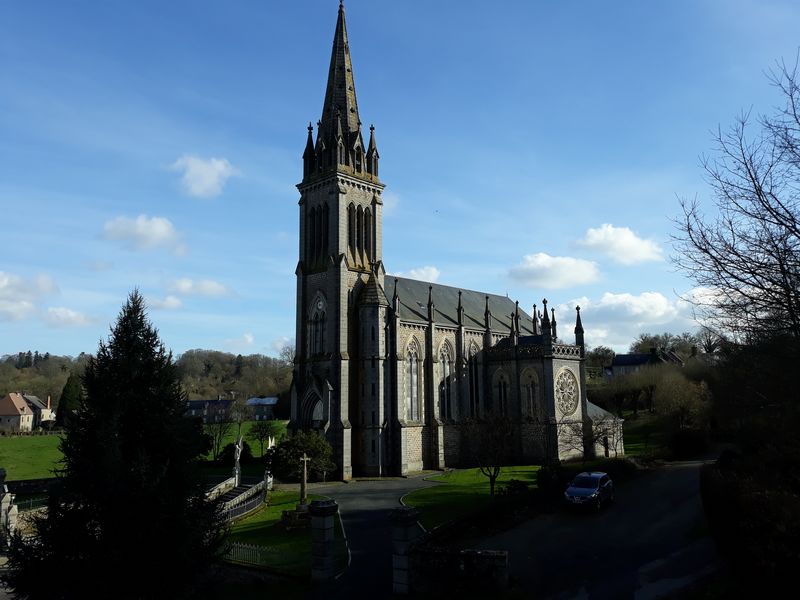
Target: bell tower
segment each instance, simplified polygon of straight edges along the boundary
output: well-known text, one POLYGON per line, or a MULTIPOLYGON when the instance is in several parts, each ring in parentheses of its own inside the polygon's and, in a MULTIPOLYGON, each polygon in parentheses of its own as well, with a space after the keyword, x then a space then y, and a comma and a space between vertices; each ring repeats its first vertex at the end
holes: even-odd
POLYGON ((315 131, 309 122, 303 161, 303 178, 299 185, 299 260, 297 265, 296 348, 292 396, 291 430, 315 429, 325 434, 334 448, 334 459, 346 480, 352 476, 352 430, 357 421, 360 384, 358 314, 356 305, 367 282, 372 278, 382 290, 384 273, 382 262, 382 184, 378 177, 379 156, 373 126, 365 145, 363 126, 359 115, 344 7, 340 1, 322 114, 315 131))

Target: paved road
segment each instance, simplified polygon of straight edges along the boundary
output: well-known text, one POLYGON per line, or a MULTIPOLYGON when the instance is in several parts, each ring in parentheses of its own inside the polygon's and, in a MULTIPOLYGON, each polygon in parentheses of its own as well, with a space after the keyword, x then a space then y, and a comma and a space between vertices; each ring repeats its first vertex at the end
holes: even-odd
POLYGON ((407 492, 437 484, 418 477, 414 478, 356 482, 326 487, 315 487, 312 493, 326 495, 335 499, 338 504, 351 551, 351 564, 343 576, 330 584, 318 588, 312 597, 328 600, 341 599, 351 600, 355 592, 361 597, 385 598, 391 595, 392 560, 391 555, 391 533, 388 515, 391 510, 400 506, 399 498, 407 492))
POLYGON ((570 598, 604 599, 657 598, 681 589, 700 575, 714 571, 718 559, 713 543, 704 534, 705 521, 699 490, 699 469, 701 461, 672 464, 653 471, 617 488, 616 503, 599 514, 579 514, 563 512, 540 516, 513 529, 484 540, 479 549, 510 550, 511 576, 522 590, 536 592, 537 597, 565 599, 570 598))

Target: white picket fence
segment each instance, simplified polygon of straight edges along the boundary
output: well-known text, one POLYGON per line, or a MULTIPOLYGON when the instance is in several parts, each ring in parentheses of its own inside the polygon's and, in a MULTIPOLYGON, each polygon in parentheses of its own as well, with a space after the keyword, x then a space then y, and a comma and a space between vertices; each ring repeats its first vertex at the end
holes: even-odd
POLYGON ((274 556, 279 552, 275 547, 254 545, 236 542, 229 543, 224 559, 230 561, 242 564, 256 566, 264 566, 269 564, 274 560, 274 556))

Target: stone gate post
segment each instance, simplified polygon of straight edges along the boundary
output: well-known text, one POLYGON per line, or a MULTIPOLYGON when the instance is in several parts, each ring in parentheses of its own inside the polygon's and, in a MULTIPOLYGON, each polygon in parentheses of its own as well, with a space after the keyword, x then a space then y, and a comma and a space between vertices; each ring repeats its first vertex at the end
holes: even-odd
POLYGON ((409 594, 411 590, 411 575, 409 551, 414 542, 422 536, 422 531, 418 523, 418 510, 405 506, 392 510, 389 516, 392 526, 392 554, 393 576, 393 593, 398 594, 409 594))
POLYGON ((324 580, 331 579, 336 575, 335 554, 335 520, 339 505, 333 500, 313 500, 309 508, 311 520, 312 550, 312 580, 324 580))

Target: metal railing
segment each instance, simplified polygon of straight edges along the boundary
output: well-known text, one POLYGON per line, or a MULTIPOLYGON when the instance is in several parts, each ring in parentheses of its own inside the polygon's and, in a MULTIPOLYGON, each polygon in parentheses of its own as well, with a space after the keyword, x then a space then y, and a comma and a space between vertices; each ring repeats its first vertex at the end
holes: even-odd
POLYGON ((235 542, 231 542, 228 547, 224 557, 225 560, 242 564, 256 566, 267 566, 278 552, 277 548, 266 546, 262 546, 235 542))
POLYGON ((232 502, 236 503, 231 506, 231 502, 227 503, 222 509, 222 517, 226 522, 230 522, 243 516, 255 510, 263 504, 266 494, 266 490, 262 487, 254 497, 252 494, 248 495, 250 490, 232 502))
POLYGON ((39 509, 47 506, 48 500, 47 496, 42 498, 33 498, 21 500, 15 500, 14 504, 15 503, 18 508, 18 512, 27 512, 39 509))

